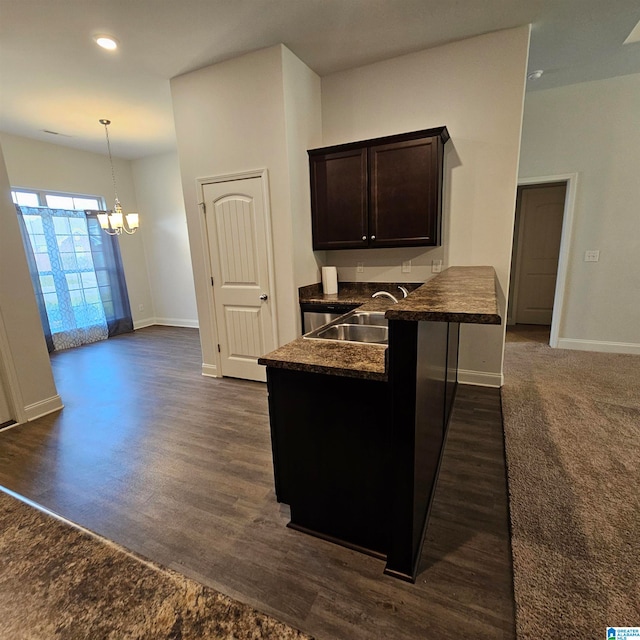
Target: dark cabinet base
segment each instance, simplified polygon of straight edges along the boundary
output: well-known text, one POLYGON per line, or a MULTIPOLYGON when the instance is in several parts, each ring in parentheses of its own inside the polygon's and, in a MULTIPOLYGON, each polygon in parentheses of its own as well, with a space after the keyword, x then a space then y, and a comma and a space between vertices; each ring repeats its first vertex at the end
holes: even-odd
POLYGON ((268 367, 267 372, 271 429, 277 500, 290 504, 292 528, 386 560, 385 574, 409 581, 415 580, 456 389, 459 324, 443 322, 413 322, 390 320, 389 325, 389 382, 344 377, 268 367))
POLYGON ((389 376, 394 408, 393 425, 392 467, 394 471, 392 540, 387 554, 386 574, 411 582, 415 581, 446 439, 446 435, 457 386, 457 371, 459 328, 457 323, 435 322, 411 322, 390 320, 389 325, 389 376))
POLYGON ((272 435, 274 443, 274 464, 279 501, 290 504, 292 527, 384 558, 389 544, 389 508, 391 485, 389 481, 389 461, 391 438, 388 384, 383 382, 269 368, 268 377, 272 435))
POLYGON ((305 527, 292 521, 287 524, 287 527, 318 538, 373 557, 382 560, 386 560, 387 557, 386 553, 379 552, 367 547, 363 547, 342 538, 338 538, 316 530, 305 527))

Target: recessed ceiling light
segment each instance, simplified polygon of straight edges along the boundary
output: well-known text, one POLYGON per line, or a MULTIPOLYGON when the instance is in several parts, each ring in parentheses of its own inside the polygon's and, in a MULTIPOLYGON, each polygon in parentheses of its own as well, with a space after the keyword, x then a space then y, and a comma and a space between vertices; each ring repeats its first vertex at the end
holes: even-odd
POLYGON ((108 50, 114 50, 118 48, 118 43, 116 39, 111 36, 103 35, 98 35, 94 37, 95 42, 101 47, 108 50))
POLYGON ((543 70, 537 70, 530 72, 526 77, 530 80, 537 80, 541 78, 544 72, 543 70))

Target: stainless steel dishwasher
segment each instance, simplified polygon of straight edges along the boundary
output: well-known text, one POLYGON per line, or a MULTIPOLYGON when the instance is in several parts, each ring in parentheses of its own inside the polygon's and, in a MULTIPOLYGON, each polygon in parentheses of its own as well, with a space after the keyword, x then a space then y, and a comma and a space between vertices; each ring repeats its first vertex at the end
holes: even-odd
POLYGON ((318 328, 355 308, 360 305, 354 304, 324 303, 300 303, 302 317, 303 335, 318 328))

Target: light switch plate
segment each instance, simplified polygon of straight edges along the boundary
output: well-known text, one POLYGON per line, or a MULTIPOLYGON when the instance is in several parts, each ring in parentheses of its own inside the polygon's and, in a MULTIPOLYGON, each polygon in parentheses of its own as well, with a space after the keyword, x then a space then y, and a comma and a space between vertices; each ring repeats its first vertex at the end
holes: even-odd
POLYGON ((441 273, 442 269, 442 260, 432 260, 432 273, 441 273))
POLYGON ((364 271, 364 263, 362 262, 357 262, 357 273, 363 273, 364 271))
POLYGON ((587 262, 598 262, 599 260, 599 250, 587 250, 586 252, 585 250, 584 261, 587 262))
POLYGON ((411 271, 411 260, 407 260, 402 262, 402 273, 410 273, 411 271))

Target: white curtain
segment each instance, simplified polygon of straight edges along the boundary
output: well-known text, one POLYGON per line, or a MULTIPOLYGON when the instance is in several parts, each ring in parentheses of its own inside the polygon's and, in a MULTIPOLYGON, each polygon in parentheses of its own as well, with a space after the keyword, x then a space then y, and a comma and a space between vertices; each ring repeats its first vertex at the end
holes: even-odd
POLYGON ((60 350, 106 339, 109 334, 107 322, 96 275, 85 212, 41 207, 20 207, 34 257, 54 348, 60 350))

